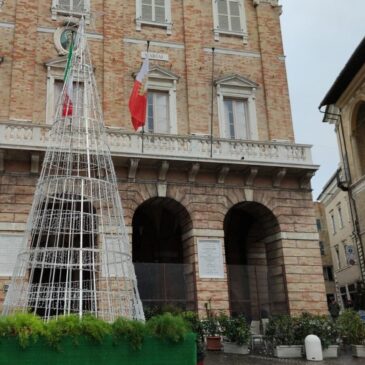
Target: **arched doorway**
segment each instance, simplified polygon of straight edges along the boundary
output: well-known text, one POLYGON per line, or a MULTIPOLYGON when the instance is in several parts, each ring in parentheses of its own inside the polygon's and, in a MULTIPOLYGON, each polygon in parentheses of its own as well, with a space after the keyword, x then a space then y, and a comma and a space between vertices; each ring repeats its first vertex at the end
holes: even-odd
POLYGON ((357 160, 359 165, 360 171, 360 176, 365 175, 365 101, 362 101, 356 105, 354 116, 353 123, 353 136, 355 140, 357 160))
POLYGON ((195 309, 195 295, 193 263, 193 256, 189 254, 189 240, 183 237, 193 228, 188 211, 182 205, 173 199, 156 197, 146 201, 137 208, 133 217, 132 255, 137 277, 140 296, 146 310, 159 310, 163 307, 172 306, 190 310, 195 309))
POLYGON ((271 314, 287 313, 287 307, 286 293, 283 264, 278 258, 279 244, 278 235, 280 228, 277 219, 269 209, 259 203, 251 202, 242 202, 232 207, 226 215, 224 222, 225 244, 225 251, 229 289, 230 309, 232 315, 244 314, 248 319, 260 319, 271 314))

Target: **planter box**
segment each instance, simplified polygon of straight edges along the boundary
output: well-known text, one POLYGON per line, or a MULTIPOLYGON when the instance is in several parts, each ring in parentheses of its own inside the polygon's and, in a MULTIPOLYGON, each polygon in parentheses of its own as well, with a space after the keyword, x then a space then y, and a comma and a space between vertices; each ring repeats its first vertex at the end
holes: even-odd
POLYGON ((339 346, 337 345, 330 345, 328 348, 324 349, 323 350, 323 358, 337 358, 338 356, 338 350, 339 346))
POLYGON ((223 349, 224 353, 239 354, 246 355, 249 353, 248 346, 247 344, 239 345, 229 342, 223 342, 223 349))
POLYGON ((172 359, 174 364, 183 365, 196 365, 196 348, 195 335, 189 334, 183 342, 177 344, 163 341, 155 338, 145 338, 143 345, 141 350, 134 350, 125 342, 120 342, 116 343, 111 336, 104 339, 102 343, 97 343, 85 338, 69 339, 65 339, 61 342, 58 350, 51 348, 43 339, 39 339, 37 343, 31 344, 25 349, 21 348, 16 338, 0 338, 0 365, 18 364, 27 365, 88 365, 92 364, 105 365, 171 365, 172 359))
POLYGON ((274 356, 280 358, 301 358, 302 356, 302 346, 300 345, 285 346, 281 345, 283 346, 276 346, 274 350, 274 356))
POLYGON ((213 351, 220 351, 222 348, 221 336, 206 336, 206 350, 213 351))
POLYGON ((356 357, 365 357, 365 345, 352 345, 352 355, 356 357))

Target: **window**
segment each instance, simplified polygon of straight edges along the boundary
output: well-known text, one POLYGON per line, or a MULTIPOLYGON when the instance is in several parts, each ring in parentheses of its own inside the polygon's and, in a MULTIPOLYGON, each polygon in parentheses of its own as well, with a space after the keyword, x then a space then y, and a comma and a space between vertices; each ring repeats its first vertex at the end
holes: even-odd
POLYGON ((165 27, 167 31, 167 34, 171 34, 172 29, 171 14, 171 0, 136 0, 136 30, 141 31, 142 24, 165 27))
POLYGON ((52 8, 51 6, 52 18, 53 20, 57 20, 57 15, 61 15, 68 16, 70 15, 79 17, 84 16, 87 23, 89 22, 90 18, 90 0, 52 0, 52 8))
POLYGON ((343 220, 341 205, 338 205, 337 208, 338 215, 339 221, 339 228, 342 229, 344 227, 343 220))
POLYGON ((341 269, 341 263, 339 249, 339 245, 335 245, 334 248, 336 256, 337 261, 338 269, 341 269))
POLYGON ((178 77, 170 71, 157 66, 155 66, 150 68, 147 85, 148 89, 148 95, 147 97, 148 101, 146 117, 146 131, 153 133, 166 133, 177 134, 176 103, 176 89, 178 77))
POLYGON ((332 233, 335 234, 336 234, 336 224, 334 214, 333 210, 332 212, 331 210, 330 215, 332 226, 332 233))
POLYGON ((216 41, 218 41, 221 33, 222 34, 234 35, 242 37, 245 44, 247 43, 247 32, 245 15, 244 6, 243 0, 212 0, 213 8, 214 30, 214 36, 216 41))
POLYGON ((321 220, 320 219, 316 219, 317 230, 320 231, 321 231, 322 227, 321 226, 321 220))
POLYGON ((333 271, 332 266, 323 266, 323 270, 324 280, 327 281, 334 281, 333 271))
MULTIPOLYGON (((46 108, 46 124, 52 124, 54 120, 56 114, 57 108, 60 102, 60 96, 62 92, 63 86, 64 69, 65 69, 67 58, 66 56, 51 60, 45 64, 47 68, 47 85, 46 108)), ((75 80, 73 90, 73 99, 84 100, 84 93, 83 80, 78 80, 80 81, 75 80)), ((83 111, 83 103, 76 103, 80 106, 78 110, 75 110, 75 115, 82 115, 83 111)))
POLYGON ((325 254, 324 242, 323 241, 319 241, 320 252, 323 257, 325 254))
POLYGON ((257 84, 241 76, 236 75, 232 75, 217 80, 215 81, 217 93, 218 114, 220 130, 220 136, 223 138, 257 140, 258 136, 256 118, 256 112, 255 95, 257 84))
POLYGON ((153 133, 170 133, 169 109, 169 105, 168 101, 169 97, 168 92, 162 91, 148 90, 148 103, 146 119, 147 131, 153 133))

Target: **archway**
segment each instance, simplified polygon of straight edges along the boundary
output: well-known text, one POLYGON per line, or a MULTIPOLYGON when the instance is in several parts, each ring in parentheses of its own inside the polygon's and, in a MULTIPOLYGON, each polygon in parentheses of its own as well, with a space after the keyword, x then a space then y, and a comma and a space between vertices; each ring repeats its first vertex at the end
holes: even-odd
POLYGON ((226 215, 224 222, 225 244, 225 250, 228 280, 229 289, 230 309, 232 315, 244 314, 249 320, 266 317, 270 314, 287 313, 286 291, 283 266, 278 256, 280 249, 278 235, 280 228, 277 219, 269 209, 259 203, 251 202, 242 202, 232 207, 226 215))
POLYGON ((146 310, 159 310, 165 306, 173 306, 191 310, 195 308, 195 296, 193 263, 194 257, 189 254, 190 240, 183 237, 193 228, 189 213, 182 205, 173 199, 156 197, 146 201, 137 208, 133 217, 132 255, 137 277, 140 296, 146 310))
POLYGON ((353 124, 353 136, 355 140, 356 151, 357 159, 359 165, 360 171, 360 176, 365 175, 365 101, 361 101, 356 105, 352 126, 353 124))

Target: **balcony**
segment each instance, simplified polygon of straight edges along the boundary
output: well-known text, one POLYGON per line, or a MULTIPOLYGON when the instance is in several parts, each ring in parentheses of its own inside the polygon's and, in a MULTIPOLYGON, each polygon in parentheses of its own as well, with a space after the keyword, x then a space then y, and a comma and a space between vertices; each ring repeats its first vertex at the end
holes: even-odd
MULTIPOLYGON (((118 128, 107 128, 109 144, 112 155, 117 157, 160 160, 202 162, 220 164, 243 165, 253 165, 316 170, 317 166, 313 165, 310 145, 298 144, 287 142, 275 142, 236 140, 216 138, 211 141, 210 136, 183 135, 144 134, 128 132, 118 128)), ((50 126, 39 124, 31 124, 27 122, 0 122, 0 148, 21 150, 42 151, 46 149, 50 126)))

